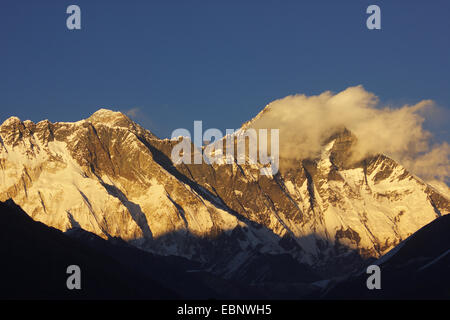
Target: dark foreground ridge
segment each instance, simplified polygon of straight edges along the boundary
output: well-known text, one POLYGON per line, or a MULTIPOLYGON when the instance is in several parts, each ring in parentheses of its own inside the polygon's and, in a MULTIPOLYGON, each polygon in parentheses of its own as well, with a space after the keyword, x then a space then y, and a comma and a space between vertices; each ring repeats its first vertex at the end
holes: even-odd
POLYGON ((177 294, 173 291, 164 287, 152 280, 118 263, 114 259, 79 242, 72 239, 56 229, 48 227, 41 223, 33 221, 24 211, 10 200, 0 203, 0 254, 1 258, 0 271, 2 278, 0 290, 0 299, 77 299, 152 298, 176 298, 177 294), (82 274, 82 290, 68 290, 65 282, 69 276, 66 272, 68 266, 74 264, 80 266, 82 274))
POLYGON ((368 290, 366 286, 366 280, 369 275, 364 271, 334 285, 323 297, 327 299, 446 299, 450 299, 450 214, 438 218, 429 224, 423 227, 375 263, 381 267, 381 290, 368 290))
POLYGON ((369 276, 364 269, 344 279, 331 279, 325 289, 315 283, 315 275, 293 263, 289 256, 261 255, 254 259, 252 264, 245 268, 238 278, 225 280, 203 269, 199 263, 175 256, 162 256, 143 251, 118 238, 103 239, 79 228, 71 229, 65 233, 33 220, 11 200, 0 202, 0 248, 2 281, 0 288, 0 299, 142 299, 173 300, 186 299, 193 300, 216 299, 405 299, 450 299, 450 215, 442 216, 418 231, 385 256, 373 263, 381 266, 381 290, 368 290, 365 282, 369 276), (81 290, 69 290, 65 284, 69 275, 66 271, 69 265, 79 265, 82 274, 81 290), (253 281, 263 275, 272 275, 263 282, 253 281))
MULTIPOLYGON (((118 238, 103 239, 82 229, 71 229, 65 233, 33 220, 11 200, 0 202, 0 253, 1 257, 0 272, 4 275, 0 289, 0 299, 217 299, 258 299, 295 297, 306 288, 276 288, 268 289, 263 286, 249 286, 244 278, 237 281, 225 280, 202 270, 200 264, 180 257, 155 255, 137 248, 118 238), (66 280, 70 276, 66 271, 69 265, 79 265, 82 275, 81 290, 69 290, 66 285, 66 280)), ((296 272, 288 276, 295 266, 289 259, 288 263, 279 267, 285 271, 283 277, 296 280, 299 276, 296 272)), ((280 261, 274 257, 259 257, 274 260, 273 266, 278 267, 280 261)), ((278 280, 282 282, 287 279, 278 280)))

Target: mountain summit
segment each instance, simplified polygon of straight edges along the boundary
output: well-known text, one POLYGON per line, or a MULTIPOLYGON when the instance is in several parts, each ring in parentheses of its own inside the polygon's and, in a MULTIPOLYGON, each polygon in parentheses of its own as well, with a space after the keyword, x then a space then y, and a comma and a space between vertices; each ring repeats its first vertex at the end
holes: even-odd
MULTIPOLYGON (((158 138, 119 112, 101 109, 88 118, 74 123, 42 121, 38 123, 11 118, 0 125, 0 202, 11 198, 34 219, 63 231, 77 227, 106 238, 119 237, 144 250, 165 255, 177 255, 201 262, 211 271, 225 277, 247 277, 247 267, 265 255, 289 257, 291 263, 300 265, 311 274, 333 275, 355 269, 367 259, 380 257, 420 228, 438 217, 450 213, 450 201, 390 158, 381 154, 369 157, 351 165, 346 161, 354 136, 347 130, 331 133, 315 158, 289 159, 290 165, 273 176, 261 176, 258 166, 235 164, 173 164, 170 159, 171 151, 177 142, 158 138)), ((260 269, 260 279, 269 279, 269 272, 260 269)))

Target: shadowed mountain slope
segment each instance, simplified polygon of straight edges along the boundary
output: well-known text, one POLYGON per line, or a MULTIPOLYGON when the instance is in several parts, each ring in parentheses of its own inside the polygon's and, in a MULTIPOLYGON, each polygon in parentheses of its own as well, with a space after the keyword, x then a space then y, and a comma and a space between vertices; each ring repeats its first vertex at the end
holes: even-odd
POLYGON ((450 215, 438 218, 415 233, 384 256, 373 263, 381 267, 381 290, 368 290, 366 286, 366 279, 370 276, 364 271, 337 283, 331 285, 324 297, 331 299, 444 299, 450 299, 450 215))
POLYGON ((0 286, 0 299, 75 299, 158 298, 178 298, 177 294, 154 281, 120 264, 110 257, 100 252, 71 239, 58 230, 48 227, 41 223, 33 221, 29 216, 11 201, 0 203, 0 254, 1 258, 0 271, 2 278, 0 286), (69 276, 66 272, 68 265, 78 265, 81 269, 81 290, 67 290, 66 281, 69 276))

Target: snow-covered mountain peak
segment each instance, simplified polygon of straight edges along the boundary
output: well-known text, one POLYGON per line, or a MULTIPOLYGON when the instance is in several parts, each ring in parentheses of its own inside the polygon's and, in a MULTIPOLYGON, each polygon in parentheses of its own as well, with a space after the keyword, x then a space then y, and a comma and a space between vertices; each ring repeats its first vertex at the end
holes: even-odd
POLYGON ((270 104, 268 104, 254 117, 251 119, 243 123, 241 127, 241 130, 251 128, 253 124, 263 117, 263 115, 270 111, 270 104))
POLYGON ((158 139, 152 132, 142 127, 138 124, 132 120, 126 115, 119 111, 114 111, 107 109, 102 108, 98 110, 89 117, 85 121, 91 124, 95 127, 101 126, 104 127, 108 127, 116 129, 125 129, 130 132, 141 138, 145 137, 145 139, 158 139))
POLYGON ((15 116, 12 116, 10 117, 3 122, 0 126, 1 127, 6 126, 10 126, 16 124, 21 123, 21 122, 20 118, 19 118, 15 116))
POLYGON ((93 113, 87 120, 95 124, 99 124, 113 126, 123 126, 128 127, 132 122, 127 116, 120 112, 102 108, 93 113))

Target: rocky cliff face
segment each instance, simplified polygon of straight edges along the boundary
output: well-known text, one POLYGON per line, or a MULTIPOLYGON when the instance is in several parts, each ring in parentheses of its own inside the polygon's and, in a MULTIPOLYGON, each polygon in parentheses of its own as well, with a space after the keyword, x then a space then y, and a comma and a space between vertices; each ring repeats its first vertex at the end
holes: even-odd
POLYGON ((8 119, 0 127, 0 202, 12 197, 33 219, 64 231, 73 227, 80 227, 104 238, 119 237, 139 247, 157 253, 178 255, 202 262, 213 272, 230 277, 262 255, 287 254, 304 266, 310 266, 323 275, 335 274, 358 267, 363 259, 382 255, 411 234, 437 217, 450 212, 450 200, 405 170, 402 166, 386 156, 378 155, 353 164, 348 161, 350 149, 356 138, 346 129, 333 135, 323 147, 321 155, 315 159, 294 161, 273 176, 260 175, 259 166, 231 164, 197 165, 173 164, 170 159, 171 150, 177 141, 159 139, 120 113, 102 109, 87 119, 73 123, 59 123, 22 121, 14 117, 8 119))

